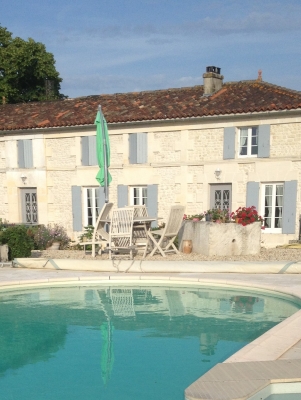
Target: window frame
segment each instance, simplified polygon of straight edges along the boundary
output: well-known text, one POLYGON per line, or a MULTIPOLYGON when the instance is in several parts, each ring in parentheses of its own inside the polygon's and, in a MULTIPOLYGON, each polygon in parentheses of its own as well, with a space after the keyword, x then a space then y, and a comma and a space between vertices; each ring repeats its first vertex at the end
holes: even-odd
POLYGON ((146 205, 147 207, 148 194, 148 190, 147 185, 138 185, 136 186, 130 186, 129 189, 129 204, 130 206, 139 205, 146 205), (134 194, 134 190, 137 189, 138 189, 139 193, 139 197, 135 197, 134 194), (143 196, 143 189, 147 190, 146 191, 146 196, 143 196), (139 202, 135 204, 134 198, 138 199, 137 198, 139 199, 139 202), (143 202, 143 199, 145 199, 145 202, 143 202))
POLYGON ((261 214, 264 219, 265 217, 265 209, 266 187, 268 186, 272 186, 272 213, 271 220, 272 224, 271 228, 266 227, 264 221, 263 225, 266 228, 262 231, 265 233, 281 233, 282 235, 283 225, 283 221, 284 213, 283 215, 284 205, 284 182, 266 182, 261 184, 261 208, 262 212, 261 214), (283 190, 282 191, 282 204, 281 227, 279 228, 275 228, 275 224, 276 196, 276 187, 278 186, 282 186, 283 190))
POLYGON ((239 127, 238 130, 238 158, 258 158, 259 150, 259 127, 257 126, 249 126, 245 127, 239 127), (242 146, 241 145, 241 137, 242 131, 243 129, 247 129, 248 133, 247 140, 248 138, 247 147, 247 154, 243 155, 240 154, 242 146), (253 129, 256 129, 257 137, 257 153, 255 154, 251 154, 252 150, 252 133, 253 129))
POLYGON ((99 187, 95 186, 89 186, 85 187, 82 187, 83 203, 83 217, 84 227, 89 226, 95 226, 98 217, 101 210, 100 205, 100 200, 98 191, 99 187), (92 190, 92 205, 90 208, 88 205, 88 190, 92 190), (89 207, 92 211, 92 212, 90 217, 88 211, 89 207), (92 224, 89 223, 89 218, 92 218, 92 224), (98 204, 97 206, 96 199, 97 197, 98 199, 98 204))

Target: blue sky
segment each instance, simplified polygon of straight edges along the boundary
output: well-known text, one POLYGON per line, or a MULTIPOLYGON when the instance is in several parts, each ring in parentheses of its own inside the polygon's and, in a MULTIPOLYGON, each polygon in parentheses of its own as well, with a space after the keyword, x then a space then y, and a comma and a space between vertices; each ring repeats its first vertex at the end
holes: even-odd
POLYGON ((202 75, 209 64, 220 67, 225 81, 256 79, 260 68, 265 81, 301 91, 301 0, 121 0, 1 0, 0 24, 15 35, 26 39, 31 38, 46 45, 47 51, 53 53, 56 61, 56 67, 62 78, 61 92, 71 98, 88 95, 136 91, 188 86, 202 84, 202 75))

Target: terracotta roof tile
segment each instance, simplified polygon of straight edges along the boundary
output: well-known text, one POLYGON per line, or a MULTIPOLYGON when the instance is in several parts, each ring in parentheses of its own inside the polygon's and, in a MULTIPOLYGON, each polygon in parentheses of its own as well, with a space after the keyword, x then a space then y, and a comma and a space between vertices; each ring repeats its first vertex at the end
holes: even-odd
POLYGON ((94 124, 95 116, 99 104, 101 107, 108 123, 124 123, 134 121, 181 119, 196 117, 255 112, 290 110, 301 108, 301 93, 264 82, 252 81, 242 81, 225 83, 221 90, 210 96, 203 96, 203 86, 173 89, 127 93, 120 93, 109 95, 97 95, 51 102, 38 102, 9 105, 0 105, 0 130, 4 131, 11 130, 86 125, 94 124))

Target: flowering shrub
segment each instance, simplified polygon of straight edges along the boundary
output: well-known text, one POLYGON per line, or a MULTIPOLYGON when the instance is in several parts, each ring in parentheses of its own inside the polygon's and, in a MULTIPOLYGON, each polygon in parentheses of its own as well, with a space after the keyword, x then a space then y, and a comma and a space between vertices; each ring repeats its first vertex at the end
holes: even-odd
POLYGON ((60 248, 63 249, 67 247, 70 241, 70 239, 67 234, 65 228, 56 224, 51 225, 49 223, 47 226, 41 225, 36 228, 33 233, 33 238, 36 246, 38 250, 43 250, 50 246, 55 242, 60 242, 60 248))
MULTIPOLYGON (((239 207, 236 211, 231 213, 231 219, 236 220, 236 222, 245 226, 247 225, 258 221, 263 222, 263 219, 258 213, 255 206, 251 206, 253 207, 239 207)), ((264 229, 264 227, 261 228, 264 229)))
POLYGON ((183 219, 184 220, 191 220, 195 222, 200 221, 204 218, 204 214, 200 213, 201 214, 189 215, 184 214, 183 219))

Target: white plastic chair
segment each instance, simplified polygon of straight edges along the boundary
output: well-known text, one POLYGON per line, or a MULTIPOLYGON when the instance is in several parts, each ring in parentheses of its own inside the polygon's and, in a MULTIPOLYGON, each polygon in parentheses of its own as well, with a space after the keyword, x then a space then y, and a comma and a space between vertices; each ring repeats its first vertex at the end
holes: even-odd
POLYGON ((181 226, 185 209, 185 207, 180 205, 171 206, 166 224, 164 228, 159 230, 149 231, 147 232, 148 238, 147 244, 144 251, 143 258, 145 258, 148 248, 149 247, 153 246, 153 250, 151 251, 150 256, 153 256, 157 251, 164 257, 166 257, 166 253, 173 252, 180 254, 175 245, 174 246, 174 241, 177 236, 181 226))
POLYGON ((112 252, 117 253, 123 253, 127 250, 130 254, 130 259, 133 259, 133 251, 135 247, 132 242, 132 241, 134 210, 133 208, 116 208, 118 209, 113 209, 110 227, 110 231, 109 240, 110 244, 109 251, 109 258, 112 259, 112 252))
POLYGON ((95 225, 93 234, 92 241, 78 243, 79 245, 84 246, 84 250, 86 245, 92 245, 92 257, 95 257, 95 253, 96 245, 103 245, 105 241, 109 242, 109 234, 106 230, 106 226, 109 221, 110 221, 108 218, 112 208, 113 207, 113 203, 105 203, 98 217, 97 221, 95 225), (108 222, 104 220, 108 219, 108 222))

